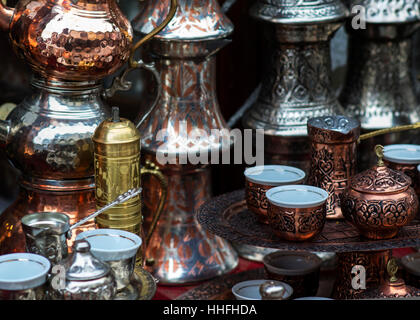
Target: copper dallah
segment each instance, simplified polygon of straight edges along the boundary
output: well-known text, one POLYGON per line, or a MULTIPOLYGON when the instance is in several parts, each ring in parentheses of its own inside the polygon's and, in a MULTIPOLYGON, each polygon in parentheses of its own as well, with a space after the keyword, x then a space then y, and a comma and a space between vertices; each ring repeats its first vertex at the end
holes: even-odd
MULTIPOLYGON (((238 264, 238 257, 228 242, 205 231, 197 222, 194 215, 196 210, 211 196, 210 167, 206 164, 192 164, 189 158, 204 150, 206 155, 210 144, 218 152, 223 148, 213 131, 226 129, 226 124, 221 114, 216 93, 216 53, 230 42, 228 38, 233 31, 233 24, 222 11, 216 0, 181 0, 176 15, 171 23, 155 38, 149 44, 149 52, 159 71, 162 83, 163 93, 158 102, 158 106, 147 120, 139 128, 142 138, 143 161, 149 159, 158 165, 168 180, 168 196, 164 210, 146 252, 146 258, 154 258, 154 264, 149 270, 164 284, 179 284, 205 280, 231 271, 238 264), (176 160, 165 164, 165 159, 158 160, 158 156, 169 155, 176 160), (201 130, 199 142, 191 133, 201 130)), ((145 3, 144 11, 134 20, 134 29, 141 34, 147 33, 167 14, 169 0, 150 0, 145 3)), ((156 210, 159 192, 153 179, 146 177, 143 184, 146 220, 156 210)))
POLYGON ((97 225, 101 228, 111 228, 125 230, 139 235, 143 239, 143 252, 139 252, 137 261, 142 265, 144 258, 144 249, 148 244, 159 218, 166 200, 167 190, 167 183, 166 179, 157 167, 152 162, 146 162, 145 166, 140 169, 140 135, 136 127, 131 121, 119 117, 119 109, 114 106, 112 118, 104 121, 96 129, 92 139, 94 143, 95 161, 96 204, 98 208, 103 207, 118 195, 134 188, 140 188, 142 175, 149 174, 157 178, 160 185, 158 192, 160 196, 159 204, 156 211, 152 216, 152 223, 145 237, 142 226, 143 220, 141 209, 141 194, 130 200, 106 211, 96 218, 97 225))
MULTIPOLYGON (((70 216, 70 223, 74 223, 95 211, 93 144, 91 138, 97 126, 108 117, 109 112, 101 97, 110 95, 118 89, 127 89, 131 86, 123 77, 116 79, 114 87, 103 91, 102 79, 122 66, 131 57, 129 70, 142 67, 152 70, 152 66, 134 60, 133 56, 136 49, 162 29, 170 20, 174 13, 173 0, 169 16, 155 29, 132 47, 132 27, 113 0, 80 0, 76 1, 58 0, 40 0, 36 1, 20 0, 14 9, 6 7, 0 1, 0 27, 8 32, 14 49, 31 67, 35 75, 32 81, 34 93, 28 97, 0 122, 0 141, 13 165, 22 172, 21 191, 18 200, 0 216, 0 253, 25 251, 25 243, 20 221, 26 214, 36 212, 64 212, 70 216)), ((91 223, 77 230, 73 235, 95 226, 91 223)))
POLYGON ((371 239, 386 239, 393 238, 398 232, 401 227, 406 225, 414 219, 417 213, 419 203, 417 195, 411 186, 411 179, 401 172, 390 169, 385 166, 383 160, 383 146, 377 145, 375 149, 378 159, 378 164, 372 168, 367 170, 352 177, 348 187, 341 195, 341 205, 344 217, 354 225, 364 237, 371 239))

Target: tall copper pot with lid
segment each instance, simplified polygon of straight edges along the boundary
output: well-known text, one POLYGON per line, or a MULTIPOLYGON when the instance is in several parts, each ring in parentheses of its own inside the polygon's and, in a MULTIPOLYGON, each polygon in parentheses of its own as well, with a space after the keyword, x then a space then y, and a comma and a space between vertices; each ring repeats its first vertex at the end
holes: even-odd
MULTIPOLYGON (((108 117, 109 111, 102 98, 113 94, 116 90, 129 88, 131 84, 124 79, 130 69, 144 67, 156 74, 153 68, 142 61, 135 61, 133 56, 136 49, 162 29, 173 16, 177 0, 173 0, 170 13, 161 25, 133 46, 133 32, 130 23, 122 13, 114 0, 55 0, 21 1, 13 8, 6 7, 0 1, 0 27, 8 32, 14 49, 29 65, 35 74, 32 80, 34 92, 0 121, 0 144, 15 167, 22 172, 20 197, 0 216, 0 253, 24 251, 24 237, 20 224, 21 217, 29 213, 46 211, 67 213, 73 223, 95 211, 93 145, 91 138, 97 126, 108 117), (102 83, 103 78, 119 69, 130 58, 129 67, 121 77, 117 78, 111 88, 104 90, 102 83)), ((94 227, 93 222, 75 231, 74 238, 78 232, 94 227)))

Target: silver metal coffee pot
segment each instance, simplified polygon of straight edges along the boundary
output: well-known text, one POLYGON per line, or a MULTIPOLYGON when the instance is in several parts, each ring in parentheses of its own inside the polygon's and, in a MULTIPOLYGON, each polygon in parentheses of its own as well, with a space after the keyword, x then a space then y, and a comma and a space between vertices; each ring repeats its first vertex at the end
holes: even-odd
MULTIPOLYGON (((346 29, 349 36, 348 69, 345 84, 339 99, 349 116, 357 118, 361 123, 362 133, 403 125, 411 124, 420 121, 420 111, 413 76, 411 70, 413 66, 412 53, 412 35, 420 27, 420 5, 418 1, 404 0, 399 1, 389 0, 347 0, 348 5, 354 16, 347 19, 346 29), (360 19, 364 20, 364 25, 360 23, 360 19), (359 25, 355 24, 359 20, 359 25)), ((419 139, 409 131, 405 133, 396 133, 367 140, 360 145, 359 160, 361 170, 372 166, 376 160, 368 156, 375 145, 380 144, 385 145, 397 143, 420 143, 419 139)))
POLYGON ((257 0, 250 10, 251 16, 264 23, 264 35, 267 41, 267 57, 264 62, 264 76, 262 80, 260 93, 256 102, 243 117, 244 128, 265 129, 265 164, 275 163, 286 164, 306 169, 309 167, 309 153, 306 123, 310 118, 343 113, 342 109, 336 98, 331 79, 330 39, 339 28, 348 14, 347 8, 338 0, 299 1, 291 0, 257 0))

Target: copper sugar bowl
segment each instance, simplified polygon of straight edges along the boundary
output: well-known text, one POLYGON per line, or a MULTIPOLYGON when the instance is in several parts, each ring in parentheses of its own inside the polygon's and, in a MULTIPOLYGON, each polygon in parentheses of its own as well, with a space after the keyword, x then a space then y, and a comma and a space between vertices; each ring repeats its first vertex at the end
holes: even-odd
POLYGON ((370 169, 356 175, 350 181, 349 186, 341 195, 341 204, 344 217, 354 225, 364 237, 371 239, 389 239, 395 237, 400 228, 408 224, 415 218, 418 208, 419 203, 417 195, 411 186, 411 179, 406 175, 401 172, 393 170, 385 166, 383 160, 383 146, 377 145, 375 150, 379 160, 377 165, 370 169))

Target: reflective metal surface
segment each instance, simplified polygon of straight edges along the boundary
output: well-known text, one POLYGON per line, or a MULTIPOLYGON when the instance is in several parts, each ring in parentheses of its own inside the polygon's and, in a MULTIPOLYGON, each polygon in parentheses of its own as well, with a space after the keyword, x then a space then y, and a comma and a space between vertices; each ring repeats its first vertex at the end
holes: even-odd
POLYGON ((386 277, 386 266, 389 260, 392 256, 392 250, 384 250, 380 251, 359 251, 343 253, 337 253, 338 258, 337 267, 337 274, 333 289, 332 298, 337 299, 358 299, 365 291, 377 288, 386 277), (352 285, 354 277, 352 273, 353 267, 356 265, 364 266, 366 273, 366 289, 356 288, 352 285))
POLYGON ((341 205, 343 216, 357 228, 361 235, 369 239, 389 239, 395 237, 400 229, 411 222, 417 214, 419 203, 418 198, 414 190, 411 186, 411 179, 402 172, 393 170, 385 166, 383 160, 383 146, 377 146, 376 152, 379 159, 377 165, 352 177, 346 190, 340 194, 341 205))
MULTIPOLYGON (((366 27, 356 29, 352 27, 351 18, 347 22, 346 29, 349 36, 348 63, 348 70, 345 83, 339 99, 341 103, 350 116, 356 117, 361 123, 362 132, 402 125, 410 124, 420 121, 420 113, 416 96, 416 90, 411 71, 413 66, 412 53, 412 36, 420 25, 419 5, 418 1, 403 0, 396 2, 392 0, 353 0, 348 2, 350 8, 356 5, 361 5, 365 8, 363 18, 366 22, 366 27)), ((376 144, 413 143, 419 142, 414 134, 394 134, 374 139, 361 143, 358 161, 364 170, 370 167, 375 163, 373 157, 369 157, 369 153, 376 144)))
MULTIPOLYGON (((203 147, 219 151, 222 145, 212 135, 211 129, 226 129, 226 124, 220 113, 216 95, 215 79, 215 53, 229 43, 227 38, 233 30, 233 26, 227 17, 222 13, 218 3, 214 0, 181 0, 173 21, 154 39, 149 44, 149 52, 160 73, 163 91, 157 107, 139 128, 142 137, 143 161, 148 160, 154 162, 168 179, 168 193, 163 212, 146 252, 148 265, 147 269, 164 284, 181 284, 205 280, 228 272, 238 265, 238 258, 231 246, 224 240, 204 231, 195 220, 194 213, 202 203, 211 197, 210 170, 207 165, 181 164, 180 159, 196 151, 202 151, 203 147), (161 155, 167 152, 175 157, 174 164, 161 165, 157 160, 158 149, 161 155), (189 133, 201 128, 208 135, 197 142, 189 133), (169 133, 165 142, 159 140, 157 134, 162 128, 169 133)), ((140 14, 134 21, 134 30, 144 34, 168 12, 169 0, 160 1, 154 0, 146 3, 144 14, 140 14)), ((156 181, 148 176, 143 181, 146 220, 150 219, 150 215, 157 207, 159 192, 156 181)))
MULTIPOLYGON (((22 189, 16 202, 0 216, 0 253, 16 252, 25 251, 24 239, 20 226, 20 219, 26 214, 36 212, 63 212, 69 215, 73 224, 95 211, 94 183, 93 143, 91 138, 97 125, 107 116, 108 111, 100 97, 102 86, 95 82, 63 82, 34 77, 32 83, 35 89, 33 94, 28 97, 9 114, 6 121, 0 122, 1 134, 1 143, 13 165, 23 173, 21 181, 22 189)), ((92 223, 76 229, 76 233, 92 227, 92 223)))
POLYGON ((298 3, 287 1, 272 1, 258 0, 251 9, 251 16, 264 22, 265 37, 267 41, 268 58, 263 63, 264 70, 261 91, 256 102, 244 116, 243 121, 244 128, 264 129, 266 137, 265 141, 266 163, 278 163, 294 165, 303 169, 307 169, 309 165, 309 149, 306 124, 310 118, 327 115, 343 114, 343 110, 337 100, 331 81, 330 39, 339 28, 349 11, 338 1, 325 0, 314 3, 303 1, 298 3))
POLYGON ((106 264, 95 258, 90 252, 90 246, 88 242, 84 240, 75 241, 75 251, 65 266, 66 270, 66 279, 64 288, 55 288, 52 282, 49 292, 51 300, 107 300, 113 299, 116 291, 116 285, 115 280, 110 271, 110 267, 106 264))
POLYGON ((132 28, 128 20, 121 12, 115 1, 105 0, 98 0, 94 2, 87 0, 72 1, 58 0, 52 2, 48 0, 40 0, 36 1, 19 1, 15 9, 5 9, 2 4, 0 14, 2 19, 12 22, 2 24, 3 29, 10 29, 10 37, 17 52, 31 67, 34 71, 45 77, 53 77, 57 79, 83 81, 103 78, 119 69, 128 58, 132 41, 132 28))
MULTIPOLYGON (((177 12, 169 25, 164 28, 156 37, 157 39, 178 40, 198 40, 211 39, 223 37, 233 32, 234 27, 228 18, 222 11, 216 0, 180 0, 177 12)), ((142 11, 133 21, 133 27, 135 31, 144 34, 149 33, 155 26, 160 24, 169 11, 170 0, 149 0, 142 11)))
POLYGON ((144 259, 144 251, 148 244, 161 214, 166 200, 167 188, 167 181, 158 168, 152 162, 148 162, 140 169, 140 133, 131 121, 119 117, 117 109, 112 108, 115 112, 112 118, 106 120, 99 125, 92 138, 95 148, 95 167, 96 197, 97 207, 101 208, 120 193, 133 188, 139 188, 141 184, 141 177, 147 175, 153 176, 159 181, 160 187, 158 191, 160 195, 158 206, 152 215, 153 222, 149 229, 148 233, 144 233, 143 227, 142 204, 140 195, 103 213, 97 217, 96 222, 100 228, 112 228, 124 230, 137 234, 144 240, 143 250, 138 255, 138 261, 142 266, 144 259))
POLYGON ((26 215, 21 222, 24 233, 25 233, 26 247, 27 252, 41 255, 47 258, 53 265, 58 263, 63 259, 67 258, 68 254, 67 237, 70 226, 69 217, 65 214, 54 212, 43 212, 26 215))
POLYGON ((343 116, 324 116, 310 119, 307 124, 309 137, 311 144, 311 166, 308 183, 326 190, 330 195, 327 201, 326 210, 327 218, 343 218, 341 210, 339 195, 344 191, 348 184, 348 180, 357 172, 357 141, 360 135, 360 124, 357 120, 343 116))

